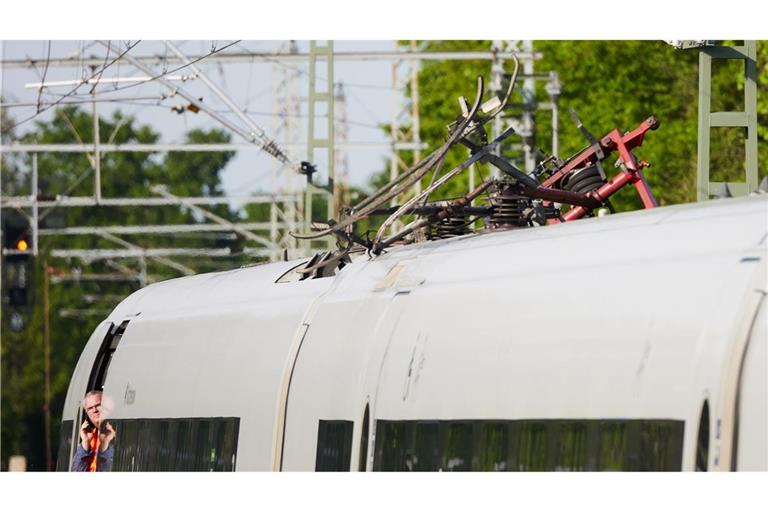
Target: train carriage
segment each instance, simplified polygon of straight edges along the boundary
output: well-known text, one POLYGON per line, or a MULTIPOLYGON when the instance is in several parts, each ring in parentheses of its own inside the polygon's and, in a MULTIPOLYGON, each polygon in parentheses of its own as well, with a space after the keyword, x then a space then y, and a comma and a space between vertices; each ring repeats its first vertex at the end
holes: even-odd
POLYGON ((377 257, 359 256, 332 277, 297 280, 295 270, 303 261, 273 263, 155 283, 127 297, 96 329, 85 346, 70 383, 62 418, 58 468, 68 471, 75 450, 84 394, 91 389, 103 389, 102 415, 116 427, 114 470, 240 471, 265 470, 405 471, 520 470, 768 470, 766 275, 768 195, 652 209, 530 229, 504 230, 391 248, 377 257))

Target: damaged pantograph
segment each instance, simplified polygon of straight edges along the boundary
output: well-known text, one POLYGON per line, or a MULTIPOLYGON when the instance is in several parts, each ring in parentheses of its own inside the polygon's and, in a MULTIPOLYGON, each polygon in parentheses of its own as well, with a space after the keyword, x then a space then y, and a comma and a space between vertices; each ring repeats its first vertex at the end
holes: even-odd
POLYGON ((299 239, 313 239, 331 235, 337 239, 337 251, 317 254, 296 271, 302 279, 329 276, 348 263, 350 253, 366 251, 373 256, 379 255, 390 246, 458 236, 477 231, 531 227, 570 221, 593 215, 603 207, 613 212, 610 197, 627 185, 634 185, 644 208, 654 208, 657 204, 642 171, 649 164, 636 158, 632 151, 642 144, 646 131, 658 129, 659 121, 652 115, 631 131, 623 133, 616 128, 598 139, 587 130, 572 109, 571 115, 589 144, 586 148, 564 161, 553 155, 545 159, 530 173, 525 173, 499 154, 498 146, 516 132, 511 127, 490 142, 485 126, 507 107, 517 76, 518 64, 515 59, 515 68, 509 79, 509 85, 502 100, 497 97, 483 103, 484 85, 482 77, 478 75, 474 102, 469 106, 464 98, 460 98, 462 113, 448 128, 449 134, 444 143, 426 157, 361 202, 343 211, 339 220, 330 220, 312 233, 292 234, 299 239), (502 178, 488 178, 463 197, 448 201, 430 201, 430 196, 473 164, 486 163, 500 169, 502 178), (470 156, 453 169, 443 172, 442 166, 449 151, 456 146, 468 147, 470 156), (359 233, 354 229, 361 220, 377 215, 387 215, 376 232, 359 233), (413 189, 414 185, 431 175, 428 186, 399 206, 387 207, 392 201, 413 189), (609 177, 603 163, 615 152, 619 153, 614 165, 618 172, 609 177), (405 225, 397 222, 408 215, 413 219, 405 225))

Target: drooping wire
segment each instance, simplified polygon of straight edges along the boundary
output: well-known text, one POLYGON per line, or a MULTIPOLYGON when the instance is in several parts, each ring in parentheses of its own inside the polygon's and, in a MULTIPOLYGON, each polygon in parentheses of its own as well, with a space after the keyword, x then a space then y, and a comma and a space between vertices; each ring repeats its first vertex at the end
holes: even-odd
POLYGON ((143 81, 125 85, 113 89, 113 91, 122 90, 146 84, 154 81, 167 75, 169 75, 187 67, 222 51, 238 43, 239 39, 222 47, 217 49, 214 51, 196 58, 188 63, 184 64, 172 69, 151 77, 148 79, 143 81))
POLYGON ((100 72, 109 67, 122 58, 123 56, 141 42, 139 40, 117 56, 102 68, 96 71, 89 77, 84 79, 66 94, 62 95, 59 99, 45 107, 40 109, 38 112, 6 128, 6 130, 11 130, 28 121, 36 117, 47 110, 57 105, 66 98, 76 93, 79 88, 93 78, 100 72))
POLYGON ((41 84, 38 90, 36 113, 40 114, 40 108, 41 102, 42 92, 45 86, 45 82, 49 66, 50 61, 51 45, 51 40, 49 40, 48 45, 46 58, 44 70, 42 75, 41 84))
POLYGON ((98 86, 101 79, 102 78, 106 63, 109 57, 111 50, 111 42, 107 48, 107 52, 105 56, 104 63, 102 66, 101 70, 98 75, 96 81, 90 89, 89 94, 93 95, 96 88, 98 86))

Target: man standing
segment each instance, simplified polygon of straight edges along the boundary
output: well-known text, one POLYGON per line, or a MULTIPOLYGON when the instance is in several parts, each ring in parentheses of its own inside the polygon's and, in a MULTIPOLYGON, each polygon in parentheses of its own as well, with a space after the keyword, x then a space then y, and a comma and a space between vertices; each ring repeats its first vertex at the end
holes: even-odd
POLYGON ((100 414, 102 391, 92 390, 87 393, 83 401, 83 405, 88 418, 80 427, 80 440, 72 464, 72 471, 92 472, 99 471, 111 471, 114 457, 114 446, 110 445, 116 436, 116 432, 109 422, 101 423, 100 414))

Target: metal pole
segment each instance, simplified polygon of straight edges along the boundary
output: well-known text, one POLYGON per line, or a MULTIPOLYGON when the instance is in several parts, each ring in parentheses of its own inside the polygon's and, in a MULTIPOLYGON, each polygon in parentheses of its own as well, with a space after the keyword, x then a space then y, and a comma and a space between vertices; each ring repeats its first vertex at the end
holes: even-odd
POLYGON ((168 192, 166 188, 162 186, 151 186, 150 191, 167 198, 173 199, 181 205, 185 206, 190 209, 223 226, 226 226, 233 231, 248 239, 262 244, 269 248, 274 248, 272 242, 266 238, 256 235, 249 231, 241 228, 235 224, 221 217, 195 205, 184 198, 176 196, 168 192))
POLYGON ((95 91, 93 94, 94 100, 92 104, 93 106, 93 127, 94 149, 94 196, 97 206, 101 201, 101 189, 100 156, 100 131, 99 126, 100 126, 97 107, 97 103, 95 100, 95 91))
POLYGON ((329 39, 326 44, 328 54, 326 60, 327 72, 327 118, 326 122, 327 126, 327 136, 328 180, 330 188, 327 206, 327 212, 328 219, 338 218, 339 212, 339 198, 340 188, 336 178, 335 116, 334 66, 333 41, 329 39))
MULTIPOLYGON (((492 44, 492 52, 494 56, 491 68, 491 75, 490 91, 498 97, 501 93, 503 72, 503 62, 499 55, 504 43, 500 40, 494 40, 492 44)), ((491 130, 491 135, 493 141, 500 135, 503 130, 503 122, 502 117, 503 113, 499 113, 492 121, 491 130)), ((494 166, 491 166, 491 175, 497 179, 501 177, 501 171, 494 166)), ((500 156, 501 148, 499 144, 493 151, 495 155, 500 156)), ((470 172, 474 174, 474 167, 472 167, 470 172)))
POLYGON ((277 225, 277 205, 274 201, 270 203, 270 240, 273 245, 273 250, 270 259, 272 261, 278 261, 280 256, 278 236, 277 225))
POLYGON ((32 159, 32 189, 30 194, 32 202, 32 225, 33 247, 33 254, 35 257, 39 255, 38 245, 39 229, 39 210, 37 198, 38 192, 38 154, 33 152, 32 159))
POLYGON ((558 102, 553 102, 552 107, 552 154, 557 157, 559 154, 559 109, 558 102))
MULTIPOLYGON (((321 186, 308 182, 306 187, 304 213, 305 232, 309 232, 313 220, 312 216, 313 210, 312 202, 314 195, 325 194, 327 202, 327 218, 330 219, 338 215, 337 203, 339 188, 335 178, 335 106, 333 80, 334 58, 333 41, 329 40, 322 46, 313 40, 310 44, 308 110, 307 160, 311 162, 315 161, 315 149, 325 148, 327 157, 327 183, 321 186), (317 114, 317 107, 324 104, 326 108, 327 116, 325 137, 319 137, 315 132, 315 126, 317 114), (317 90, 317 70, 318 64, 326 65, 327 88, 322 92, 317 90)), ((311 250, 313 242, 306 240, 303 245, 306 250, 311 250)), ((326 247, 331 247, 332 241, 329 237, 324 240, 326 247)))
MULTIPOLYGON (((533 59, 525 59, 523 66, 523 71, 526 77, 524 80, 523 89, 524 102, 523 123, 525 130, 525 141, 524 145, 525 165, 526 172, 530 172, 534 170, 536 163, 534 150, 535 140, 535 110, 536 106, 535 93, 535 79, 532 77, 534 73, 534 63, 533 59)), ((523 51, 527 53, 532 51, 533 46, 531 40, 523 40, 523 51)))
MULTIPOLYGON (((270 202, 274 200, 281 201, 296 200, 296 195, 271 195, 261 194, 252 196, 228 196, 188 197, 182 198, 188 203, 198 205, 237 204, 261 204, 270 202)), ((133 206, 161 206, 176 205, 179 201, 175 198, 164 198, 154 197, 152 198, 104 198, 101 202, 102 206, 120 207, 133 206)), ((56 199, 36 201, 41 208, 58 207, 84 207, 96 205, 94 198, 90 196, 84 197, 80 196, 64 197, 56 199)), ((4 196, 0 199, 2 208, 19 208, 32 207, 35 201, 28 196, 4 196)))
POLYGON ((550 98, 552 113, 552 155, 557 157, 559 154, 559 98, 562 91, 562 87, 557 72, 551 70, 548 82, 544 87, 550 98))
POLYGON ((147 283, 147 269, 146 260, 143 254, 139 258, 139 265, 140 269, 139 276, 139 287, 142 288, 146 287, 147 283))
MULTIPOLYGON (((142 267, 142 271, 140 276, 143 281, 141 281, 141 287, 145 287, 147 278, 146 267, 146 263, 142 247, 130 243, 104 230, 100 230, 100 228, 95 228, 97 234, 109 240, 129 249, 135 250, 143 254, 140 258, 142 267)), ((196 274, 194 270, 186 266, 164 257, 160 256, 156 256, 151 258, 160 263, 175 269, 186 275, 191 275, 196 274)))
MULTIPOLYGON (((411 62, 411 95, 412 103, 411 107, 412 135, 412 140, 418 148, 421 144, 420 131, 419 89, 418 84, 418 61, 411 62)), ((412 165, 421 160, 421 153, 420 149, 413 149, 413 156, 412 165)), ((414 194, 417 195, 421 192, 421 181, 419 180, 414 185, 414 194)), ((416 53, 417 49, 416 40, 411 40, 411 51, 416 53)))
POLYGON ((43 259, 43 265, 44 283, 43 290, 44 312, 43 338, 44 348, 44 404, 43 408, 44 414, 45 445, 46 455, 46 471, 53 471, 51 435, 51 413, 50 409, 51 401, 50 351, 50 308, 49 289, 50 283, 47 259, 43 259))
MULTIPOLYGON (((114 84, 123 83, 138 83, 151 81, 155 78, 151 76, 146 76, 142 77, 128 77, 108 78, 100 77, 90 79, 84 82, 83 80, 70 80, 30 83, 26 83, 23 87, 32 89, 49 88, 78 85, 93 85, 110 83, 114 84)), ((185 81, 194 79, 196 76, 184 75, 166 75, 164 78, 171 81, 185 81)))
MULTIPOLYGON (((111 144, 101 143, 100 148, 100 153, 115 152, 220 152, 248 150, 263 150, 259 146, 251 144, 225 143, 181 144, 141 144, 137 143, 117 144, 111 144)), ((83 144, 66 143, 62 144, 4 144, 0 146, 0 151, 11 153, 30 153, 35 152, 46 153, 50 152, 77 153, 90 152, 94 150, 94 144, 83 144)), ((392 147, 392 142, 366 142, 362 141, 342 143, 338 145, 338 149, 388 149, 392 147)), ((403 141, 395 143, 395 150, 418 150, 425 149, 425 144, 403 141)), ((306 150, 306 145, 297 143, 290 143, 283 146, 286 150, 306 150)))
MULTIPOLYGON (((469 168, 469 178, 468 180, 469 184, 468 188, 469 192, 473 191, 475 187, 475 164, 473 163, 469 168)), ((470 201, 470 205, 473 205, 472 201, 470 201)))
MULTIPOLYGON (((390 168, 390 181, 394 181, 397 177, 398 173, 398 160, 399 156, 397 151, 394 146, 398 139, 397 136, 398 112, 399 100, 397 86, 397 70, 400 60, 395 60, 391 65, 391 81, 392 85, 391 98, 391 111, 392 115, 390 127, 390 137, 393 145, 391 153, 390 168)), ((396 206, 399 200, 397 197, 393 197, 389 206, 396 206)))

